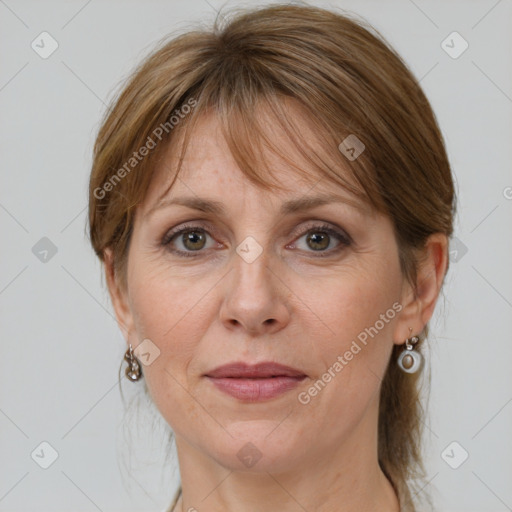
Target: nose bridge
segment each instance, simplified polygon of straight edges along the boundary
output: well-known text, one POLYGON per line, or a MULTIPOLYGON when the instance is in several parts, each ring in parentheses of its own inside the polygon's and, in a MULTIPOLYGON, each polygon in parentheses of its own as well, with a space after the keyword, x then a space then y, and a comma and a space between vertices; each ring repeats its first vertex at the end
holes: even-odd
POLYGON ((221 318, 224 323, 231 327, 239 325, 252 332, 261 332, 267 329, 275 330, 283 327, 288 320, 289 312, 276 275, 276 271, 271 268, 274 261, 274 256, 269 248, 269 240, 262 241, 258 242, 254 236, 247 236, 237 247, 232 256, 232 270, 230 278, 226 282, 225 297, 221 311, 221 318))
POLYGON ((233 256, 233 268, 236 282, 240 285, 245 282, 252 288, 260 286, 262 290, 270 285, 269 280, 269 271, 268 266, 273 258, 271 251, 272 244, 271 235, 271 228, 272 220, 270 216, 271 209, 265 208, 267 198, 262 195, 262 190, 255 190, 253 186, 250 193, 244 195, 243 207, 237 220, 238 228, 235 234, 239 241, 235 248, 233 256))
POLYGON ((235 254, 233 254, 233 279, 234 289, 231 291, 238 294, 239 298, 243 303, 256 305, 259 302, 261 307, 264 302, 269 302, 274 299, 275 291, 272 281, 273 273, 269 270, 269 265, 272 261, 272 256, 270 252, 268 240, 263 241, 260 236, 261 243, 256 240, 254 236, 248 236, 236 247, 235 254))

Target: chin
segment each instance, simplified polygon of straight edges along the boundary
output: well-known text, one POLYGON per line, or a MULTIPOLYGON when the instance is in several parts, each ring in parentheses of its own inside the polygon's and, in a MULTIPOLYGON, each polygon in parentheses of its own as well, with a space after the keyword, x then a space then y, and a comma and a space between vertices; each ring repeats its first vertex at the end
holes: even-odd
POLYGON ((222 440, 218 439, 217 442, 207 443, 210 453, 213 446, 217 449, 210 455, 220 464, 230 470, 257 473, 267 472, 272 473, 278 473, 296 469, 301 457, 305 456, 304 441, 297 432, 292 432, 284 428, 279 430, 279 421, 260 420, 239 422, 225 428, 231 436, 224 431, 222 435, 222 440))

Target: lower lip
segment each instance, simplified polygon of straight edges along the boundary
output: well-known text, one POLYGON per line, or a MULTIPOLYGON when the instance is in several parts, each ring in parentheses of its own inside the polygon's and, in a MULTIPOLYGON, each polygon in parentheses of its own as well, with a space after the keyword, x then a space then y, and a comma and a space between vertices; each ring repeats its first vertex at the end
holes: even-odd
POLYGON ((305 378, 305 376, 297 377, 280 376, 276 377, 256 379, 240 378, 216 378, 208 377, 215 386, 226 394, 243 401, 254 402, 268 400, 278 396, 297 387, 300 382, 305 378))

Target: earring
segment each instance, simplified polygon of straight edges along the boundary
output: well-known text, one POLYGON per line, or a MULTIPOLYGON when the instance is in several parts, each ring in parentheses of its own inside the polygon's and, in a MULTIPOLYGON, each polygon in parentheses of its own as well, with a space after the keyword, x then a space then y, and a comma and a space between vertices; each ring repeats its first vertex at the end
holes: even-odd
POLYGON ((125 370, 125 375, 126 373, 127 378, 133 382, 138 381, 142 376, 141 368, 136 358, 133 353, 132 345, 130 344, 123 358, 128 362, 128 366, 125 370))
MULTIPOLYGON (((397 363, 401 370, 407 373, 414 373, 419 370, 423 363, 423 359, 422 355, 418 352, 414 350, 414 346, 419 340, 419 336, 413 336, 405 341, 406 348, 400 355, 398 359, 397 363)), ((412 332, 412 328, 409 328, 410 332, 412 332)))

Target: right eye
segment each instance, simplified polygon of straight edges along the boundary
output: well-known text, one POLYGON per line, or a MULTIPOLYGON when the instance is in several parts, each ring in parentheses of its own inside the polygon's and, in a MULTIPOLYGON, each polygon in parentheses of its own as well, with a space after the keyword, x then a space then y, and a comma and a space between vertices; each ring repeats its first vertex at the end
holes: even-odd
POLYGON ((162 241, 162 245, 166 247, 171 252, 179 256, 190 257, 197 256, 193 253, 198 253, 203 252, 207 242, 207 238, 211 236, 208 231, 201 226, 193 225, 183 225, 181 227, 172 230, 165 235, 162 241))

